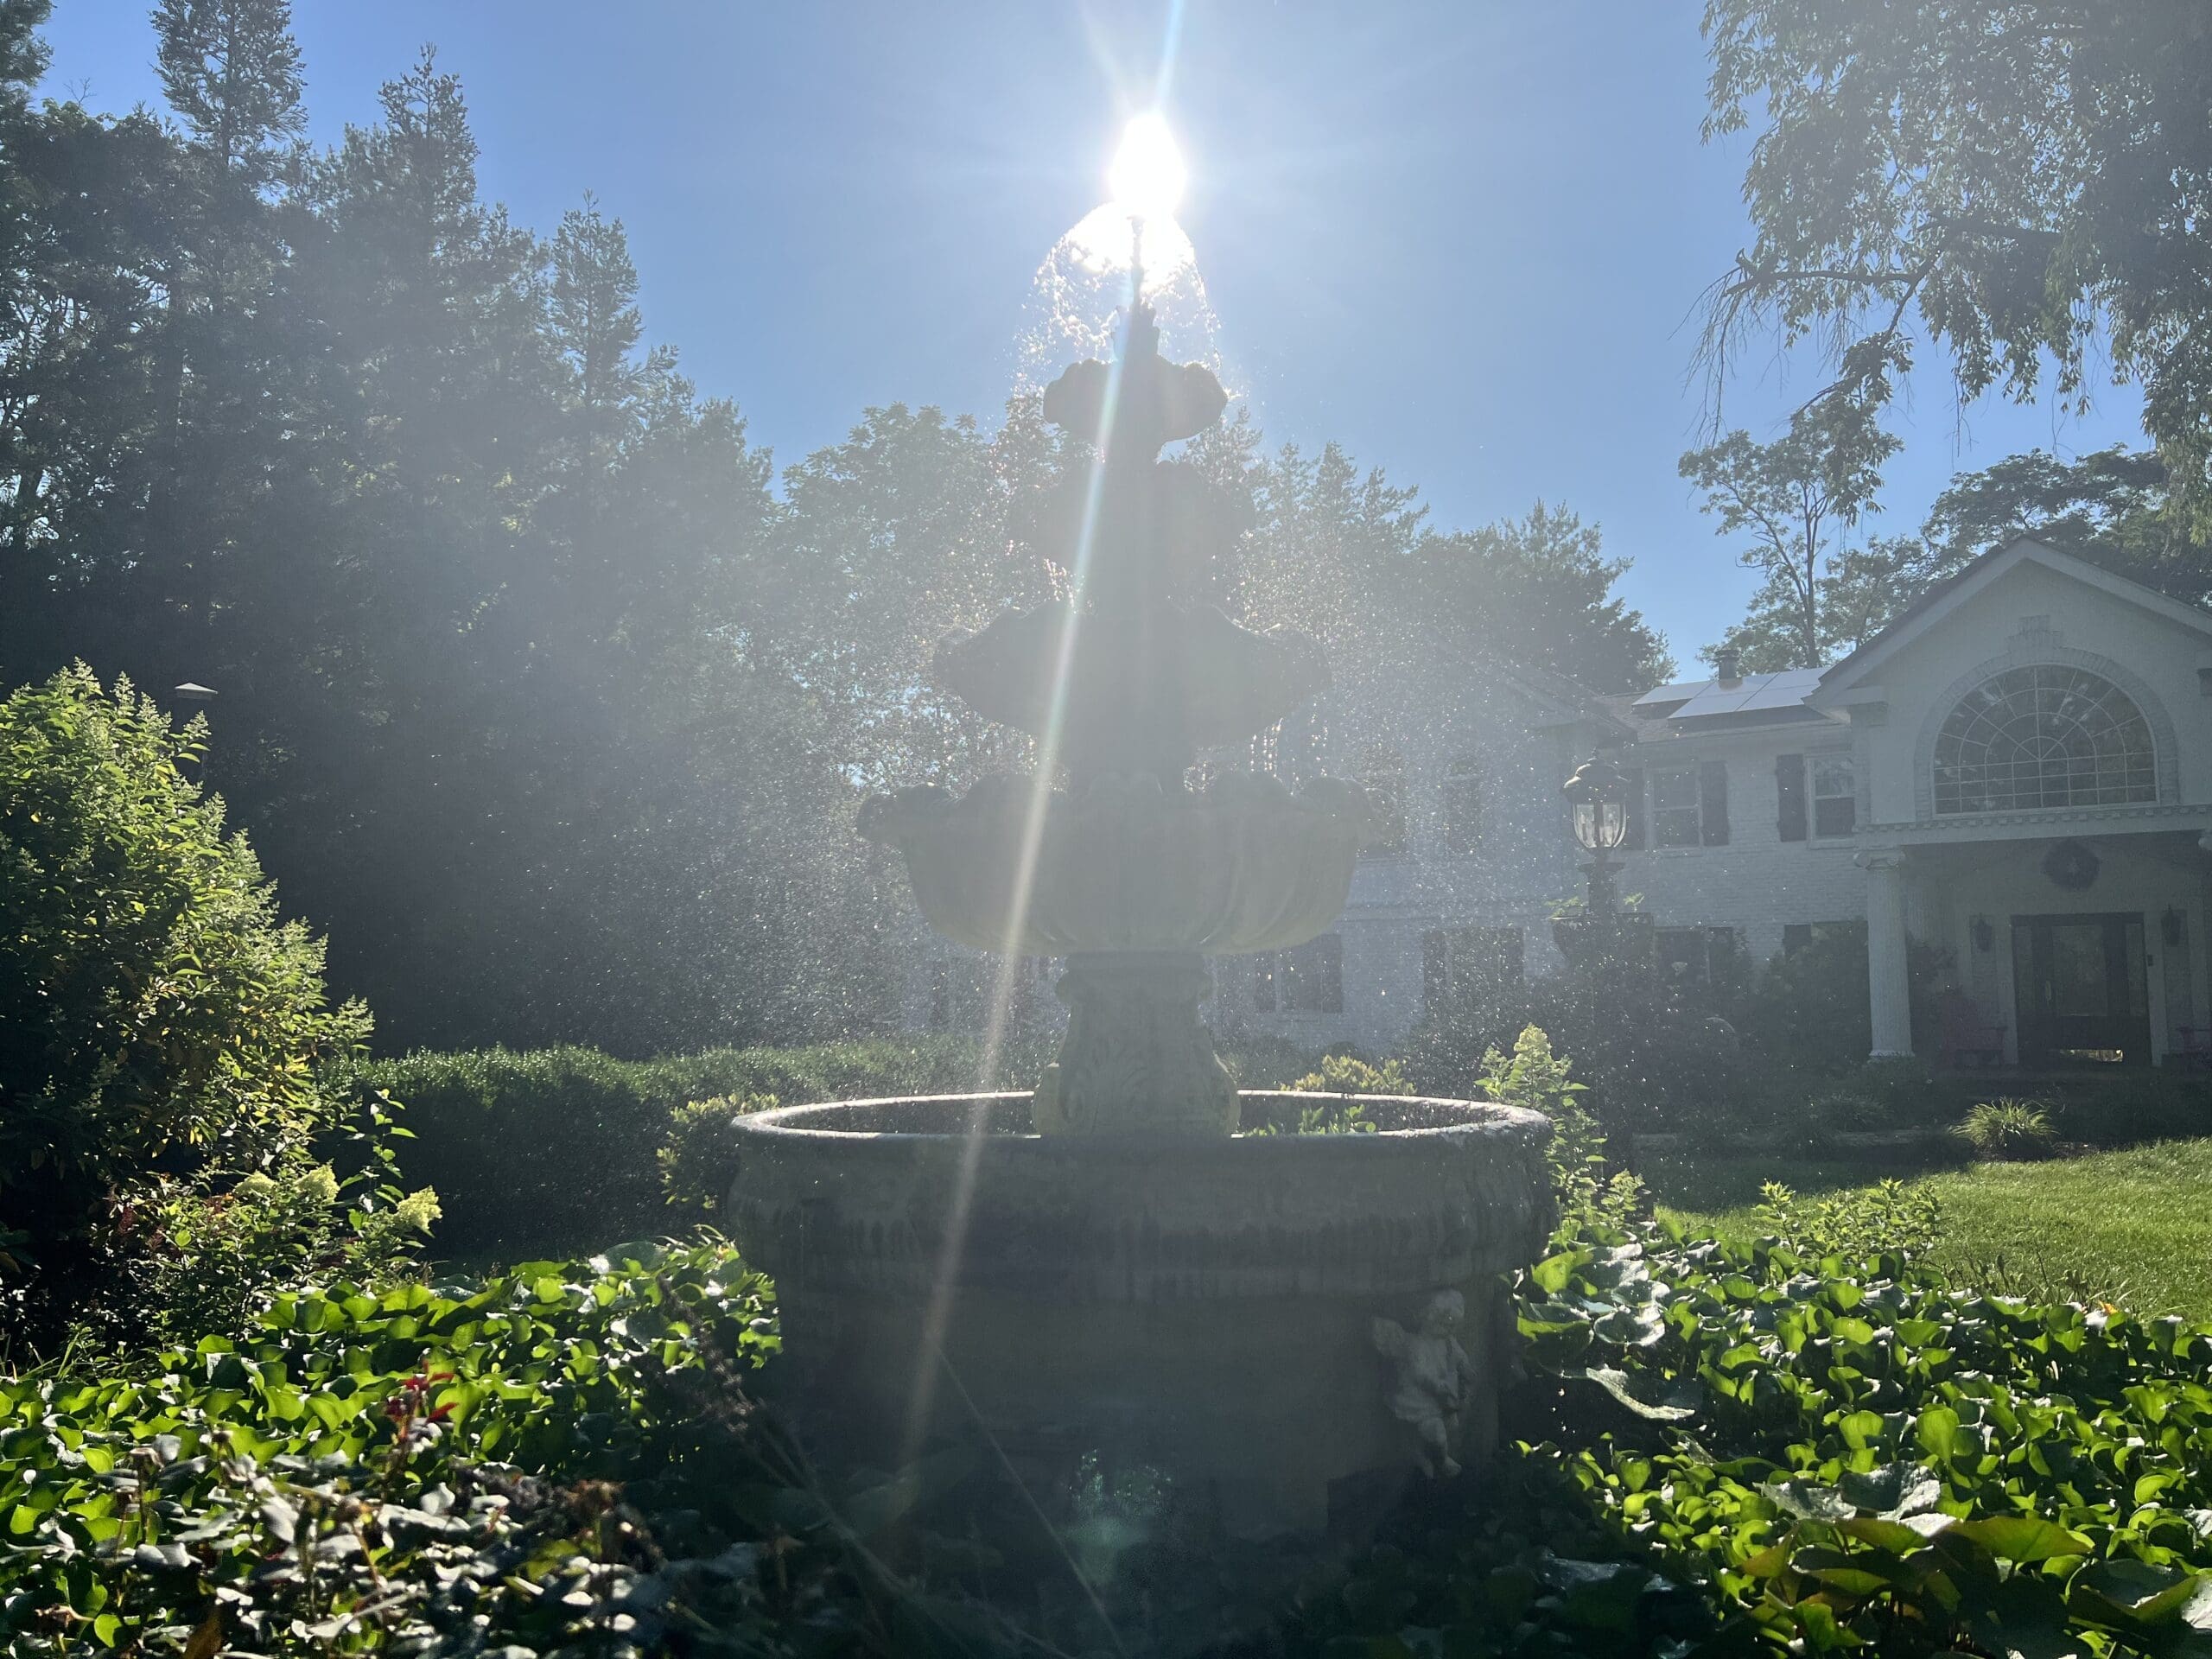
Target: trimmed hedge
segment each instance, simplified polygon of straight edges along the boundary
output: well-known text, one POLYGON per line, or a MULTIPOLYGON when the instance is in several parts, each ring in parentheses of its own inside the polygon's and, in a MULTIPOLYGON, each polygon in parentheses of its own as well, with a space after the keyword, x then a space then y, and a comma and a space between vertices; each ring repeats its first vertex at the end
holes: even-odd
MULTIPOLYGON (((1050 1057, 1044 1042, 1033 1039, 1002 1050, 991 1077, 983 1077, 982 1045, 973 1038, 919 1034, 793 1047, 725 1048, 646 1061, 621 1061, 590 1047, 427 1052, 346 1065, 334 1080, 364 1096, 378 1090, 404 1105, 400 1166, 405 1185, 435 1185, 444 1213, 435 1239, 441 1255, 476 1260, 561 1255, 663 1230, 672 1224, 658 1157, 684 1105, 720 1096, 772 1096, 779 1104, 1028 1086, 1050 1057)), ((1245 1086, 1278 1086, 1312 1067, 1312 1053, 1285 1045, 1251 1046, 1224 1058, 1245 1086)))
MULTIPOLYGON (((424 1052, 347 1067, 341 1079, 361 1094, 379 1090, 404 1106, 401 1166, 408 1185, 435 1185, 446 1216, 436 1236, 442 1255, 515 1260, 652 1233, 671 1224, 657 1159, 676 1112, 689 1103, 721 1096, 772 1096, 785 1104, 890 1094, 957 1092, 980 1087, 981 1046, 970 1039, 917 1035, 797 1047, 727 1048, 645 1061, 622 1061, 594 1049, 571 1046, 520 1052, 502 1048, 450 1052, 424 1052)), ((1001 1075, 1033 1075, 1040 1058, 1011 1052, 1001 1057, 1001 1075)))

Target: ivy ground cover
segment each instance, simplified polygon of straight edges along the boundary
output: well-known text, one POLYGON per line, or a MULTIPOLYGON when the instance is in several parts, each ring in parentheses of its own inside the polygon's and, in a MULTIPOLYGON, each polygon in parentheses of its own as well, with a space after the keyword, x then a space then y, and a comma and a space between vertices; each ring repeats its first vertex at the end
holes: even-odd
POLYGON ((1490 1497, 1411 1531, 1305 1614, 1317 1648, 1335 1654, 1980 1654, 2036 1659, 2120 1653, 2212 1657, 2212 1326, 2077 1306, 2036 1304, 1957 1289, 1893 1247, 1925 1219, 1918 1201, 1897 1188, 1768 1214, 1794 1232, 1737 1243, 1690 1237, 1676 1227, 1583 1222, 1529 1276, 1520 1319, 1537 1369, 1545 1438, 1510 1452, 1490 1497))
POLYGON ((1764 1235, 1733 1243, 1586 1213, 1527 1275, 1518 1305, 1529 1369, 1505 1451, 1481 1477, 1415 1492, 1377 1547, 1349 1565, 1318 1557, 1249 1612, 1224 1620, 1217 1556, 1200 1548, 1040 1542, 1041 1515, 1007 1501, 985 1465, 938 1451, 917 1469, 823 1487, 752 1396, 752 1379, 777 1361, 770 1288, 721 1246, 630 1247, 585 1263, 531 1265, 468 1289, 330 1287, 281 1297, 252 1333, 97 1377, 48 1371, 0 1382, 0 1641, 10 1652, 501 1654, 1183 1653, 1353 1656, 1933 1654, 2212 1656, 2212 1326, 1959 1290, 1899 1247, 1918 1230, 1915 1199, 1897 1191, 1770 1211, 1764 1235), (1053 1575, 1073 1623, 1049 1621, 1039 1585, 1053 1575))

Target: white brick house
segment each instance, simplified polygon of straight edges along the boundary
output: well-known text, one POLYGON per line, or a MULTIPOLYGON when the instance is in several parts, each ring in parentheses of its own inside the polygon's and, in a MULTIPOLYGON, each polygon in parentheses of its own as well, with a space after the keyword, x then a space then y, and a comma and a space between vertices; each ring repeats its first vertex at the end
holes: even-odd
POLYGON ((1596 743, 1618 744, 1639 783, 1636 830, 1618 887, 1641 895, 1664 953, 1685 964, 1726 948, 1763 961, 1833 922, 1867 925, 1873 1054, 1910 1052, 1907 938, 1942 946, 1955 964, 1945 1028, 2017 1064, 2212 1058, 2206 940, 2212 908, 2212 616, 2024 539, 1993 553, 1926 596, 1885 634, 1829 669, 1663 686, 1637 699, 1592 697, 1559 680, 1490 661, 1339 664, 1338 689, 1254 758, 1293 776, 1313 767, 1360 779, 1391 821, 1359 869, 1338 931, 1285 957, 1218 963, 1215 1022, 1388 1052, 1418 1017, 1426 993, 1459 972, 1541 973, 1558 965, 1547 925, 1552 905, 1582 885, 1558 785, 1596 743))
POLYGON ((1408 640, 1403 660, 1374 658, 1337 666, 1335 688, 1253 749, 1252 761, 1296 782, 1316 771, 1351 778, 1366 787, 1385 826, 1360 861, 1338 929, 1308 946, 1265 957, 1218 959, 1212 1019, 1217 1029, 1258 1028, 1312 1046, 1349 1042, 1375 1052, 1394 1047, 1420 1015, 1427 995, 1454 974, 1541 974, 1560 966, 1548 932, 1552 910, 1578 886, 1576 849, 1567 836, 1560 784, 1602 711, 1580 686, 1489 658, 1455 661, 1408 640))

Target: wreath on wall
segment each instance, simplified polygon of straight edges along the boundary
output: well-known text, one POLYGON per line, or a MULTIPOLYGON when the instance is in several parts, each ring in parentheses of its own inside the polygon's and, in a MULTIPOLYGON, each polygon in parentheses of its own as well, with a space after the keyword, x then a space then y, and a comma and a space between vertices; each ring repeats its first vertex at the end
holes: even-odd
POLYGON ((2070 839, 2055 845, 2043 860, 2042 868, 2050 880, 2059 887, 2076 892, 2092 887, 2101 869, 2101 861, 2088 847, 2070 839))

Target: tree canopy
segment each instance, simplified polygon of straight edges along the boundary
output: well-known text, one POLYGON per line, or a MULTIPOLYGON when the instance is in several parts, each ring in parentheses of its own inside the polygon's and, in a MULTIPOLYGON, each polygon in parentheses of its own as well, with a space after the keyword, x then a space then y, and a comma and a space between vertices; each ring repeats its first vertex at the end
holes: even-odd
POLYGON ((2063 397, 2085 400, 2099 357, 2144 390, 2145 426, 2167 467, 2177 503, 2202 524, 2212 504, 2212 245, 2202 233, 2212 195, 2212 10, 2171 0, 1892 0, 1884 4, 1709 0, 1703 22, 1713 56, 1707 135, 1756 132, 1744 186, 1754 238, 1714 288, 1704 344, 1717 389, 1747 330, 1773 327, 1788 341, 1815 339, 1831 354, 1840 385, 1873 388, 1910 358, 1916 329, 1948 354, 1963 399, 1994 387, 2024 400, 2051 380, 2063 397))

